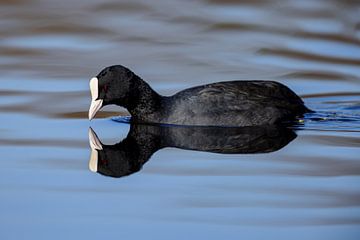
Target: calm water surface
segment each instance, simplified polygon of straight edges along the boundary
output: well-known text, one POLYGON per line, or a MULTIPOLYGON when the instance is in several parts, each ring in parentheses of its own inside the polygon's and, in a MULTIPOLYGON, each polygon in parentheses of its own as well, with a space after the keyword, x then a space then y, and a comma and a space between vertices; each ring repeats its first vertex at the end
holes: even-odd
POLYGON ((277 1, 257 0, 253 1, 219 0, 169 1, 86 1, 2 0, 0 10, 0 147, 1 157, 0 180, 0 239, 97 239, 101 238, 146 239, 360 239, 360 29, 360 5, 358 1, 331 0, 327 1, 277 1), (106 107, 95 121, 89 122, 86 117, 90 101, 87 81, 104 67, 112 64, 122 64, 129 67, 146 80, 159 92, 166 95, 191 86, 223 80, 244 79, 272 79, 286 84, 303 97, 307 105, 317 111, 295 127, 297 136, 279 150, 254 154, 223 154, 181 149, 170 147, 157 150, 143 166, 142 170, 121 178, 107 177, 89 170, 90 149, 88 135, 90 124, 104 145, 112 145, 127 137, 131 125, 110 120, 110 116, 127 114, 125 110, 114 107, 106 107))

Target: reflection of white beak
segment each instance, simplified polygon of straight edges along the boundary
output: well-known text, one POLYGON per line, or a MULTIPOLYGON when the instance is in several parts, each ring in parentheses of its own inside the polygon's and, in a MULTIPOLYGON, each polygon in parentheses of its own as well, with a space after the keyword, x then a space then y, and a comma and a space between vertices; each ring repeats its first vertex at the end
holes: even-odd
POLYGON ((95 77, 90 80, 90 90, 92 98, 92 99, 89 111, 89 120, 92 120, 93 118, 100 109, 101 109, 103 101, 102 99, 97 99, 98 97, 99 92, 98 89, 98 79, 95 77))
POLYGON ((90 128, 89 129, 89 134, 88 132, 89 138, 89 142, 91 149, 91 154, 89 164, 89 169, 93 172, 97 172, 98 162, 98 151, 96 150, 102 150, 102 144, 98 138, 95 132, 90 128))

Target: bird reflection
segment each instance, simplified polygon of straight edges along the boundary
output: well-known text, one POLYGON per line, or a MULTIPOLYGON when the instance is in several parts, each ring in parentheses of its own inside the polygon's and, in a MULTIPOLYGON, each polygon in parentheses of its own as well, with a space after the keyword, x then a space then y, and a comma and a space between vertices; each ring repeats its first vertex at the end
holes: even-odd
POLYGON ((89 139, 91 150, 91 155, 89 165, 90 170, 107 176, 116 177, 120 177, 129 175, 139 171, 155 152, 166 147, 173 147, 182 149, 227 154, 267 153, 279 150, 285 146, 297 136, 294 131, 284 126, 259 126, 235 128, 229 127, 199 127, 177 126, 145 125, 131 124, 129 133, 126 138, 114 145, 103 145, 94 131, 90 127, 89 132, 89 139))

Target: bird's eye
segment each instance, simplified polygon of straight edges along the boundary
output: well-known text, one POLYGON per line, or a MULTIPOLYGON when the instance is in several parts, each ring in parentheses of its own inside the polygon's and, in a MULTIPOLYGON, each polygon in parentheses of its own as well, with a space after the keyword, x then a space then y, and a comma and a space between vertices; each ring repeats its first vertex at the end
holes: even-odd
POLYGON ((107 84, 106 86, 105 84, 103 88, 104 92, 107 92, 108 88, 107 84))

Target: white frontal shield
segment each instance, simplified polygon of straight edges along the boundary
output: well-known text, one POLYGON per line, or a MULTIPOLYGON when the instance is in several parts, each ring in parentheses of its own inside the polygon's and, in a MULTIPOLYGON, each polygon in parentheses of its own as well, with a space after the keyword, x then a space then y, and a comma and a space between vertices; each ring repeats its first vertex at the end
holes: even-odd
POLYGON ((92 120, 96 114, 101 108, 102 106, 103 100, 101 99, 95 100, 97 99, 99 94, 98 83, 98 79, 95 77, 90 80, 90 86, 91 96, 92 98, 90 107, 89 112, 89 120, 92 120))

